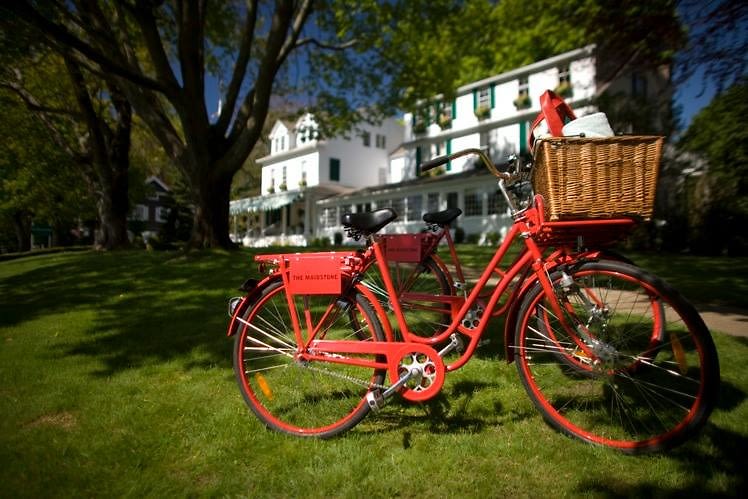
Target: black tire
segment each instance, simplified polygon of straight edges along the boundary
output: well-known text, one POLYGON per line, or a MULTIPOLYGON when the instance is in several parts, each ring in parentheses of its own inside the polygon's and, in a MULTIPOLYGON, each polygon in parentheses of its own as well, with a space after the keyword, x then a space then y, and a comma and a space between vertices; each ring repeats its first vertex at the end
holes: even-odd
MULTIPOLYGON (((360 422, 370 410, 365 397, 374 386, 381 385, 385 378, 385 370, 328 362, 300 362, 293 357, 300 350, 294 335, 290 310, 282 282, 276 281, 267 285, 244 315, 236 337, 233 357, 236 378, 245 401, 257 417, 268 427, 277 431, 298 436, 332 437, 348 430, 360 422)), ((314 326, 318 323, 325 310, 331 307, 331 312, 316 337, 328 339, 370 341, 385 341, 383 329, 370 304, 361 294, 355 292, 347 299, 329 295, 294 296, 304 339, 309 338, 303 308, 308 308, 314 326)))
POLYGON ((558 272, 550 276, 563 311, 560 318, 554 311, 549 298, 538 283, 526 294, 518 316, 515 339, 515 358, 522 383, 534 404, 553 427, 570 436, 630 453, 659 451, 681 443, 694 434, 706 421, 716 402, 719 386, 719 368, 716 350, 708 330, 697 312, 678 292, 658 278, 636 267, 621 262, 601 261, 584 263, 565 271, 573 280, 573 286, 561 286, 563 273, 558 272), (595 298, 595 308, 574 299, 575 289, 595 298), (543 327, 537 327, 538 317, 543 317, 543 327))

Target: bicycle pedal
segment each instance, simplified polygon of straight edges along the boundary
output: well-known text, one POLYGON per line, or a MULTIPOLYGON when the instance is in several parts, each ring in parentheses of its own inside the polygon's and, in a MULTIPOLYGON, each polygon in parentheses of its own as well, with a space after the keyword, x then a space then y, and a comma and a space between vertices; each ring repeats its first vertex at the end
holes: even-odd
POLYGON ((367 403, 372 411, 378 411, 383 408, 384 404, 384 398, 382 395, 381 390, 377 389, 367 393, 366 398, 367 403))

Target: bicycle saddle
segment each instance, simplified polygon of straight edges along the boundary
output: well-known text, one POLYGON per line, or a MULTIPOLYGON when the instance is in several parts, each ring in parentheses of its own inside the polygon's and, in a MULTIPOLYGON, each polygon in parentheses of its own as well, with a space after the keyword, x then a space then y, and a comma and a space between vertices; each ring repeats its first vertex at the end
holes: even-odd
POLYGON ((342 224, 345 228, 349 228, 359 232, 363 235, 367 236, 380 230, 389 223, 397 218, 397 213, 390 208, 386 208, 370 212, 354 213, 345 213, 342 217, 342 224))
POLYGON ((424 213, 423 219, 426 223, 433 224, 441 226, 451 224, 456 218, 462 214, 462 210, 458 208, 449 208, 449 209, 437 212, 424 213))

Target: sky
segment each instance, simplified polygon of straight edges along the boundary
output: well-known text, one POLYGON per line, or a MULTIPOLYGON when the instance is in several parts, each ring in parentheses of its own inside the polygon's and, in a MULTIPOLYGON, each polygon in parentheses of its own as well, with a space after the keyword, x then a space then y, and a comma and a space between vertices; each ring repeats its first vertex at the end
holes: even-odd
POLYGON ((704 87, 703 80, 703 74, 698 72, 688 80, 682 84, 676 89, 675 98, 675 104, 680 106, 682 110, 681 123, 683 130, 687 128, 694 116, 702 109, 710 103, 715 94, 715 89, 713 85, 709 84, 704 87))

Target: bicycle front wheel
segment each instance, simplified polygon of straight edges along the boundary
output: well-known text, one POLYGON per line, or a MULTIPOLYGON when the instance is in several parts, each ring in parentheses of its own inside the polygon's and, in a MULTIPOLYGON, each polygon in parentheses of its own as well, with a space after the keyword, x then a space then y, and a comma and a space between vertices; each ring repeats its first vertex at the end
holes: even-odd
POLYGON ((717 354, 709 332, 696 311, 679 293, 659 279, 634 266, 619 262, 602 261, 585 263, 550 276, 556 290, 554 296, 547 296, 539 283, 527 294, 520 311, 515 338, 515 357, 520 377, 532 401, 551 425, 564 433, 591 443, 612 447, 630 453, 657 451, 681 443, 704 424, 715 404, 719 386, 719 371, 717 354))
MULTIPOLYGON (((234 351, 234 370, 243 397, 253 413, 271 429, 299 436, 331 437, 348 430, 360 421, 370 410, 365 398, 369 390, 384 383, 384 370, 331 362, 303 362, 295 356, 304 349, 297 340, 293 328, 292 314, 282 282, 278 281, 270 284, 262 291, 254 305, 245 313, 240 330, 236 336, 234 351)), ((298 323, 301 325, 303 342, 313 336, 319 339, 365 341, 384 341, 383 330, 372 308, 362 295, 355 293, 348 297, 325 295, 294 295, 298 323)))

